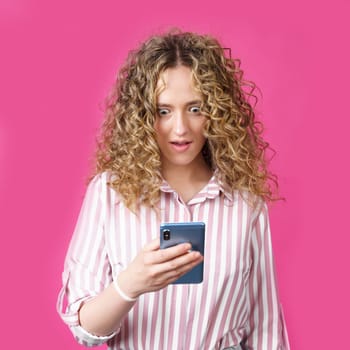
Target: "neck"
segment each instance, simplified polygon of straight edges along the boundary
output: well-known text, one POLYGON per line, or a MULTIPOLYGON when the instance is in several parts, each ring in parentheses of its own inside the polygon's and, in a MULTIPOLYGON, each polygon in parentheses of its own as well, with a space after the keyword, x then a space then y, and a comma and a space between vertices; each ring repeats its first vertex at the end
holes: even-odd
POLYGON ((196 179, 210 176, 211 178, 212 171, 207 164, 203 158, 192 165, 183 165, 167 164, 163 164, 162 171, 162 175, 167 182, 171 182, 180 179, 187 181, 196 181, 196 179))
POLYGON ((168 183, 182 198, 186 202, 190 200, 196 194, 207 184, 211 177, 213 172, 205 162, 203 159, 203 162, 197 163, 195 167, 187 166, 178 166, 174 165, 163 167, 162 174, 164 178, 168 183))

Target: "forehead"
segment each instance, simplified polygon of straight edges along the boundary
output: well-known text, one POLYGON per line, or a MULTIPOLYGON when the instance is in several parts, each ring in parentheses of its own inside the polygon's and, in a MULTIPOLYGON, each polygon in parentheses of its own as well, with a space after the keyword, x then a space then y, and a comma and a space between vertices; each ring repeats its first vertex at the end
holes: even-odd
POLYGON ((158 97, 158 101, 163 102, 170 102, 165 100, 170 100, 181 101, 186 100, 201 99, 200 93, 196 89, 194 84, 192 70, 185 66, 179 66, 172 68, 170 68, 161 73, 157 85, 158 97))

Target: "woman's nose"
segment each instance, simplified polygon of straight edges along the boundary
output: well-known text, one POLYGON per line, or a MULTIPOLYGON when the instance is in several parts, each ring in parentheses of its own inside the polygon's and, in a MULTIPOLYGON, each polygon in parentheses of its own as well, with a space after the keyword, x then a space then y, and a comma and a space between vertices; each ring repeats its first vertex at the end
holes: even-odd
POLYGON ((188 130, 188 126, 185 113, 181 112, 179 112, 175 114, 174 125, 174 130, 176 134, 180 136, 186 134, 188 130))

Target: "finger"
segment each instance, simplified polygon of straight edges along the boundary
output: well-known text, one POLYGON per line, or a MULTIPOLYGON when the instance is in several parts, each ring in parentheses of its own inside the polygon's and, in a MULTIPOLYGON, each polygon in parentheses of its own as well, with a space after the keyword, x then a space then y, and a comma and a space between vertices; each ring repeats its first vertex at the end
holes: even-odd
POLYGON ((153 263, 158 264, 164 263, 165 262, 170 261, 178 257, 188 253, 191 248, 191 244, 186 242, 187 243, 182 243, 169 248, 161 249, 160 249, 154 253, 153 258, 153 263))
POLYGON ((179 257, 161 264, 155 265, 157 270, 156 274, 162 278, 168 279, 169 278, 168 274, 170 273, 170 276, 175 275, 177 270, 179 274, 184 271, 188 271, 203 260, 203 258, 199 252, 192 252, 190 253, 186 253, 179 257))
POLYGON ((165 271, 178 270, 189 269, 193 267, 192 264, 196 265, 203 260, 201 254, 198 252, 192 252, 183 255, 168 262, 164 264, 165 271))
POLYGON ((160 241, 159 237, 158 237, 146 244, 143 248, 144 251, 155 251, 159 249, 160 247, 160 241))
POLYGON ((195 255, 195 259, 189 262, 182 265, 180 265, 173 269, 168 271, 163 274, 163 278, 165 279, 167 284, 168 284, 174 281, 182 276, 191 270, 203 261, 203 256, 199 255, 195 255))
POLYGON ((191 259, 185 264, 183 259, 178 260, 176 264, 173 264, 170 269, 168 263, 159 264, 155 266, 152 275, 152 286, 153 286, 152 290, 158 290, 165 287, 183 275, 191 270, 197 265, 203 261, 203 256, 200 255, 199 252, 187 253, 188 255, 192 255, 191 259))

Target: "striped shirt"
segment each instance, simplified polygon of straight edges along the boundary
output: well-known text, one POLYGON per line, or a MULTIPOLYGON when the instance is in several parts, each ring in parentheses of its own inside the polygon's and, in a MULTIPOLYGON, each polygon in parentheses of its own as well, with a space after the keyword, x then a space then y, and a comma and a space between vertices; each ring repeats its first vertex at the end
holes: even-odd
POLYGON ((161 187, 160 216, 148 207, 142 207, 137 216, 127 209, 114 190, 107 186, 108 174, 102 173, 94 178, 89 184, 70 246, 67 253, 63 275, 63 287, 59 295, 57 307, 62 319, 70 328, 78 342, 88 346, 98 345, 106 341, 110 349, 187 349, 221 349, 237 345, 243 340, 249 350, 289 350, 288 338, 277 289, 267 207, 264 202, 254 208, 247 203, 238 192, 226 191, 219 183, 214 175, 205 187, 186 204, 165 181, 161 187), (159 235, 160 222, 202 221, 206 224, 204 263, 204 279, 201 284, 171 285, 157 292, 147 293, 141 296, 129 312, 116 332, 105 337, 94 336, 79 326, 78 313, 81 303, 97 295, 113 281, 121 270, 128 265, 144 245, 159 235), (67 307, 63 306, 66 295, 67 307))

